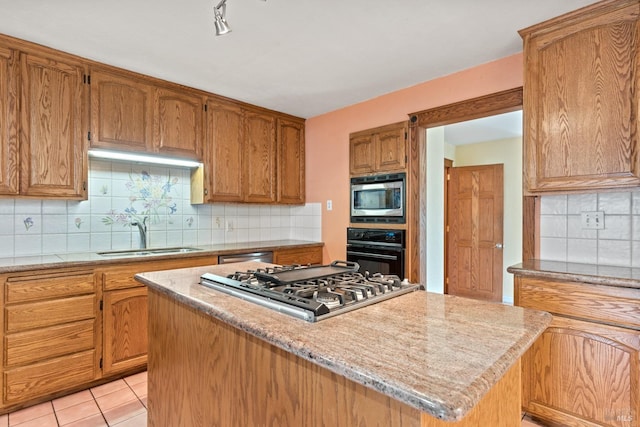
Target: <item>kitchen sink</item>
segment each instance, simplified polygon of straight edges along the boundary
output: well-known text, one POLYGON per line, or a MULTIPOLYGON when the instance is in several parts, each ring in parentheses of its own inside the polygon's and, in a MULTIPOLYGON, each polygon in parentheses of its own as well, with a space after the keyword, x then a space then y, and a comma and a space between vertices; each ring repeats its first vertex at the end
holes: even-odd
POLYGON ((199 248, 189 247, 173 247, 171 248, 140 249, 123 250, 99 252, 96 254, 107 257, 130 256, 141 256, 161 254, 171 254, 186 253, 198 251, 203 250, 199 248))

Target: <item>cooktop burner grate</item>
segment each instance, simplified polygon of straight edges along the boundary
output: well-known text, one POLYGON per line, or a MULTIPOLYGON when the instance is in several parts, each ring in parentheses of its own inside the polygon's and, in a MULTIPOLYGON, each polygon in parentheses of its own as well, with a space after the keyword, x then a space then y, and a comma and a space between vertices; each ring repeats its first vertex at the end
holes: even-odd
POLYGON ((239 271, 226 277, 206 273, 201 276, 201 284, 215 289, 294 316, 309 321, 316 321, 420 289, 420 286, 401 281, 398 276, 357 272, 360 267, 356 262, 335 261, 329 265, 321 266, 305 266, 297 265, 269 267, 246 271, 239 271))

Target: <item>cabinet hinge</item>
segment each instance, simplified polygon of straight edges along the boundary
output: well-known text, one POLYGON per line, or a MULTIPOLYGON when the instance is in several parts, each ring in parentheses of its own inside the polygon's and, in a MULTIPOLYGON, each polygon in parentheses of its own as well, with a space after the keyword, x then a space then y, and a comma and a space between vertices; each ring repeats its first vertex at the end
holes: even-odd
POLYGON ((86 191, 87 189, 87 182, 85 181, 83 181, 82 187, 83 191, 86 191))
POLYGON ((448 233, 450 229, 448 224, 446 227, 446 232, 448 233))
POLYGON ((99 308, 102 312, 103 308, 103 300, 100 300, 99 304, 99 308))
POLYGON ((408 136, 408 134, 405 130, 404 135, 405 140, 407 140, 408 136))
POLYGON ((450 181, 450 175, 451 174, 447 173, 447 181, 450 181))
POLYGON ((101 357, 99 363, 99 368, 102 369, 103 367, 103 360, 101 357))
POLYGON ((86 75, 86 73, 83 77, 84 84, 89 84, 90 86, 90 75, 86 75))

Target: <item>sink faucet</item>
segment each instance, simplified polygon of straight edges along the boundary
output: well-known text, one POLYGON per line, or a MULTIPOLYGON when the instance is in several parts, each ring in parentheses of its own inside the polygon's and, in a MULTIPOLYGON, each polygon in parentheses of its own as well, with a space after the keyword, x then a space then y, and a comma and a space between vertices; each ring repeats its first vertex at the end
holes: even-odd
POLYGON ((148 219, 148 216, 144 216, 141 224, 139 221, 131 222, 131 226, 137 226, 139 231, 140 239, 140 249, 146 249, 147 247, 147 227, 146 223, 148 219))

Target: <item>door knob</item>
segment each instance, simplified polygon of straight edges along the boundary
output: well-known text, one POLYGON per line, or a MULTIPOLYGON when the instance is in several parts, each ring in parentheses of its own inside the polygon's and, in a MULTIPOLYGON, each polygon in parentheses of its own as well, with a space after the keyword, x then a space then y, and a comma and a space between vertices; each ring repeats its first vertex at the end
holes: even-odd
POLYGON ((503 244, 501 243, 496 243, 495 246, 495 248, 500 249, 504 248, 503 247, 503 244))

